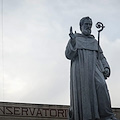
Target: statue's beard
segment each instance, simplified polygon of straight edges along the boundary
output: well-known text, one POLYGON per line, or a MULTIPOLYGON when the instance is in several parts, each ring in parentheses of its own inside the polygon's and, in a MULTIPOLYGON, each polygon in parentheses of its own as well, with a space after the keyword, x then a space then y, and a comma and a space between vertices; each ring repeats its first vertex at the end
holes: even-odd
POLYGON ((84 35, 89 36, 91 33, 91 29, 84 29, 82 32, 84 35))

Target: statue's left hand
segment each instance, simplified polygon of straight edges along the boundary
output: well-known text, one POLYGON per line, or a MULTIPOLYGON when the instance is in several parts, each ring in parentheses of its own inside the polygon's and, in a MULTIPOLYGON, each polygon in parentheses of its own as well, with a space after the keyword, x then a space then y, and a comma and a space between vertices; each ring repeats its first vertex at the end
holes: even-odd
POLYGON ((105 68, 104 71, 104 73, 103 73, 105 77, 106 78, 110 76, 110 69, 109 68, 105 68))

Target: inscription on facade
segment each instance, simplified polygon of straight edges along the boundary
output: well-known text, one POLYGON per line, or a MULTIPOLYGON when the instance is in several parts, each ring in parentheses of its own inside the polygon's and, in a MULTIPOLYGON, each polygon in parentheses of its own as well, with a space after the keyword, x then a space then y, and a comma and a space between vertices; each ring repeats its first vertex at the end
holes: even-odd
POLYGON ((4 105, 2 106, 1 104, 0 109, 0 116, 9 116, 24 117, 30 117, 45 118, 57 118, 62 119, 60 118, 64 119, 68 118, 68 110, 67 106, 66 108, 55 106, 51 106, 53 105, 49 106, 50 105, 46 106, 48 105, 38 106, 34 106, 36 105, 31 106, 27 105, 29 106, 23 106, 23 103, 20 107, 20 104, 16 105, 4 105))

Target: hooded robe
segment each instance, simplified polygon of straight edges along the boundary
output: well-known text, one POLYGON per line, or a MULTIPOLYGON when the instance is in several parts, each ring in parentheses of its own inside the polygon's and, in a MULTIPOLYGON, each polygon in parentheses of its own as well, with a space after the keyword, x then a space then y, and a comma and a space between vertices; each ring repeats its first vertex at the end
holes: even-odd
POLYGON ((93 120, 104 117, 109 117, 107 116, 113 115, 111 108, 110 98, 105 80, 104 74, 104 69, 108 67, 110 71, 110 68, 107 62, 105 56, 104 58, 103 52, 100 47, 100 60, 97 59, 98 53, 98 43, 96 39, 92 35, 88 36, 86 36, 76 33, 75 36, 75 44, 73 44, 71 38, 69 41, 66 48, 65 54, 67 58, 67 59, 71 60, 70 79, 70 100, 69 119, 72 120, 89 120, 89 119, 93 120))

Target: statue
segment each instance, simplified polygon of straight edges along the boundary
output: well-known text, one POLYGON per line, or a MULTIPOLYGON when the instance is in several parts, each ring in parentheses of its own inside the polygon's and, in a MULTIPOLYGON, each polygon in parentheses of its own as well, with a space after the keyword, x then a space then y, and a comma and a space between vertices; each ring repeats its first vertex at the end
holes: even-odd
MULTIPOLYGON (((85 17, 80 20, 80 29, 82 33, 73 33, 72 28, 71 26, 70 31, 70 39, 66 47, 65 56, 66 54, 67 59, 71 60, 70 79, 70 103, 69 116, 69 120, 117 120, 114 115, 111 108, 111 103, 109 94, 105 79, 107 79, 110 75, 110 67, 105 57, 101 48, 98 43, 98 42, 92 34, 91 36, 92 20, 92 19, 88 17, 85 17)), ((99 24, 97 28, 101 27, 99 24)))

